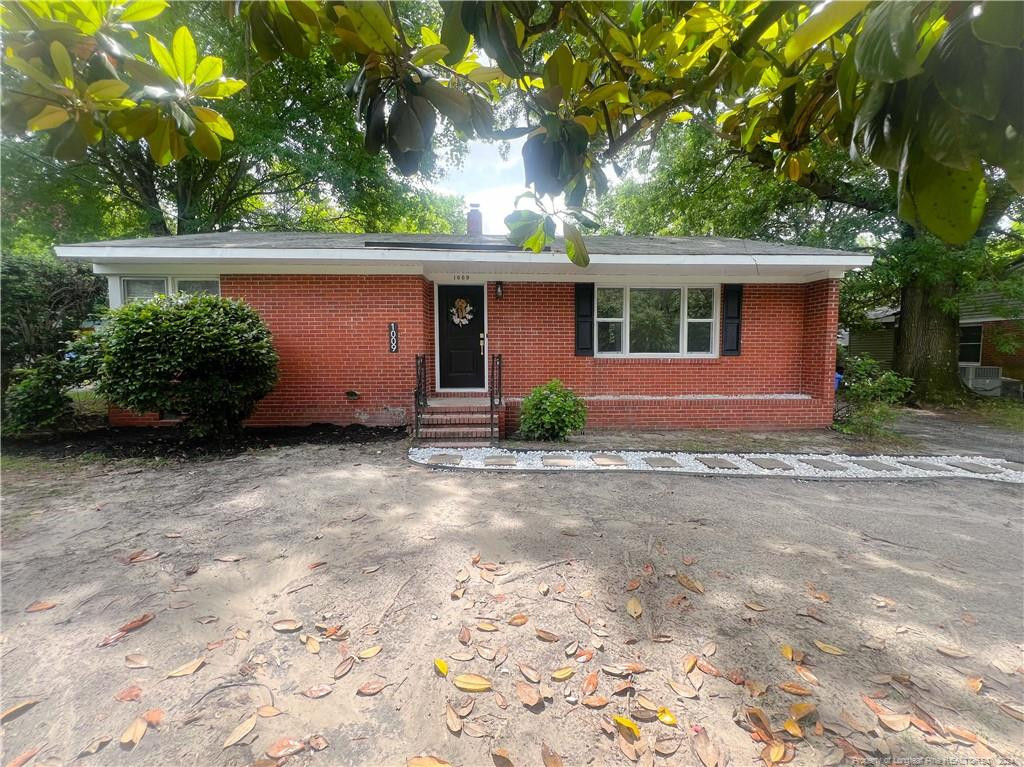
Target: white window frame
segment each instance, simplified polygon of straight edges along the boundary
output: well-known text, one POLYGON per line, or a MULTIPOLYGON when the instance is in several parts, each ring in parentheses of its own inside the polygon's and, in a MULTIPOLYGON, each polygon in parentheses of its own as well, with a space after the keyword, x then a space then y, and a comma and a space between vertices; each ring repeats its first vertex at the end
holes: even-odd
POLYGON ((132 280, 163 280, 165 291, 169 288, 171 293, 177 292, 179 281, 191 280, 216 282, 217 286, 216 295, 220 296, 221 286, 220 275, 194 275, 186 274, 178 275, 156 274, 130 274, 113 276, 108 283, 109 288, 108 295, 110 308, 117 308, 128 302, 125 287, 126 282, 132 280), (116 285, 116 296, 114 289, 116 285))
POLYGON ((676 358, 713 359, 719 357, 720 311, 721 284, 707 284, 701 283, 660 285, 638 284, 599 284, 595 285, 594 308, 594 357, 611 358, 676 358), (633 353, 629 351, 629 331, 630 291, 636 289, 675 289, 681 291, 679 352, 651 353, 633 353), (713 310, 710 320, 698 319, 691 320, 687 318, 688 289, 709 289, 713 291, 712 304, 713 310), (601 289, 617 289, 623 291, 623 317, 599 317, 597 309, 597 291, 601 289), (615 352, 601 352, 598 347, 598 322, 619 322, 621 326, 622 350, 615 352), (711 350, 707 352, 689 352, 687 348, 687 325, 691 322, 711 325, 711 350))

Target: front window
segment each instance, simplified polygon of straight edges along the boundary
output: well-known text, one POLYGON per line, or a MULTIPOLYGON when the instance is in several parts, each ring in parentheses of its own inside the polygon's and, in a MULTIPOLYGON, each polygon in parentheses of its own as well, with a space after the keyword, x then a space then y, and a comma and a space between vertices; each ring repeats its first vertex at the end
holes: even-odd
POLYGON ((981 359, 982 325, 960 326, 959 349, 959 360, 960 364, 965 364, 980 365, 981 359))
POLYGON ((200 294, 219 295, 219 279, 179 279, 175 282, 177 291, 189 294, 200 294))
POLYGON ((596 318, 597 354, 604 354, 713 356, 716 352, 716 321, 717 287, 660 288, 640 287, 636 288, 598 287, 596 291, 596 318))
POLYGON ((167 293, 167 281, 163 278, 123 278, 123 299, 125 303, 148 300, 157 295, 167 293))

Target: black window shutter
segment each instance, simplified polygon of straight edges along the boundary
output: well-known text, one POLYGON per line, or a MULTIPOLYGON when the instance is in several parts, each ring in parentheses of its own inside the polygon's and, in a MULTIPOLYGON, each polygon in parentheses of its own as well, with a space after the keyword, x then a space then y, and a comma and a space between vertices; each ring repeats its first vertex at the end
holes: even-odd
POLYGON ((594 356, 594 322, 595 300, 595 287, 593 283, 575 283, 575 356, 594 356))
POLYGON ((743 284, 728 284, 723 286, 723 342, 722 355, 727 356, 736 356, 740 354, 741 346, 741 325, 743 284))

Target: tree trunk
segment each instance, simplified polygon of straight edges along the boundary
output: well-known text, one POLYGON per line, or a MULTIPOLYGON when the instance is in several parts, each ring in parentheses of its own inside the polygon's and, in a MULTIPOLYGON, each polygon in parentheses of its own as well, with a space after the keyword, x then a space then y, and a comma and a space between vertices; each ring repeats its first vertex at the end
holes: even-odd
POLYGON ((914 386, 911 397, 917 402, 944 404, 962 398, 964 391, 958 372, 959 323, 957 315, 944 309, 943 304, 949 305, 957 292, 955 283, 933 283, 917 275, 902 288, 899 325, 897 330, 894 366, 897 372, 913 380, 914 386))

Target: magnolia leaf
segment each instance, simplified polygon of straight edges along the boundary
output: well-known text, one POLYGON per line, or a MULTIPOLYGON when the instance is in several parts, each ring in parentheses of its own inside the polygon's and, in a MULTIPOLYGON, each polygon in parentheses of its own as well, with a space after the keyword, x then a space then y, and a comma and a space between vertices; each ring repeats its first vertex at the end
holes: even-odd
POLYGON ((698 580, 694 579, 683 573, 679 573, 676 577, 679 584, 693 593, 702 594, 704 593, 704 588, 702 583, 698 580))
POLYGON ((110 736, 104 735, 94 739, 81 750, 77 756, 80 759, 89 756, 94 755, 104 748, 112 739, 110 736))
POLYGON ((301 694, 306 697, 312 699, 318 699, 326 696, 332 692, 332 688, 327 685, 317 685, 304 690, 301 694))
POLYGON ((54 602, 42 601, 37 601, 26 607, 26 612, 31 613, 45 611, 53 608, 58 604, 54 602))
POLYGON ((355 660, 355 656, 350 656, 343 659, 334 670, 333 677, 337 679, 347 674, 353 667, 355 660))
POLYGON ((530 682, 539 683, 540 679, 540 674, 535 669, 528 665, 520 663, 519 668, 524 677, 528 679, 530 682))
POLYGON ((206 660, 205 657, 200 657, 183 665, 168 674, 166 678, 180 677, 190 675, 194 673, 205 664, 206 660))
POLYGON ((811 690, 796 683, 789 682, 786 682, 776 685, 782 690, 790 694, 800 696, 808 696, 812 694, 811 690))
POLYGON ((437 672, 443 677, 447 677, 449 669, 446 661, 440 658, 434 659, 434 666, 437 672))
POLYGON ((281 714, 283 712, 271 705, 262 705, 257 710, 257 716, 265 718, 271 718, 281 714))
POLYGON ((15 718, 26 712, 38 703, 38 700, 31 700, 18 703, 13 705, 4 710, 0 716, 0 724, 15 718))
POLYGON ((533 707, 541 703, 541 693, 533 686, 524 682, 516 681, 514 685, 516 694, 524 706, 533 707))
POLYGON ((833 655, 846 655, 845 651, 836 646, 822 642, 818 640, 813 640, 813 642, 822 652, 833 655))
POLYGON ((549 631, 540 628, 536 628, 535 630, 537 637, 543 641, 548 642, 558 642, 559 636, 549 631))
POLYGON ((267 756, 273 759, 280 759, 300 753, 306 749, 306 744, 304 741, 288 737, 283 737, 274 742, 265 752, 267 756))
POLYGON ((664 724, 671 726, 676 726, 677 720, 674 714, 666 707, 663 706, 658 708, 657 713, 657 718, 664 724))
POLYGON ((72 115, 64 108, 48 104, 37 114, 28 120, 26 126, 29 131, 43 131, 52 129, 58 127, 68 121, 72 115))
POLYGON ((483 692, 491 689, 491 681, 482 676, 474 674, 463 674, 456 676, 453 680, 453 684, 459 689, 468 692, 483 692))
POLYGON ((575 671, 574 667, 563 667, 552 672, 551 677, 556 681, 565 681, 574 675, 575 671))
POLYGON ((369 647, 362 650, 357 653, 358 658, 365 660, 373 657, 380 653, 383 647, 378 645, 369 647))
POLYGON ((222 749, 227 748, 239 742, 251 732, 255 727, 258 719, 257 715, 252 715, 241 722, 229 735, 223 744, 222 749))
POLYGON ((141 717, 137 717, 122 734, 120 738, 120 743, 124 745, 130 745, 135 748, 144 736, 148 727, 146 720, 141 717))
POLYGON ((542 741, 541 752, 542 760, 544 767, 563 767, 563 761, 560 755, 548 746, 547 743, 542 741))
POLYGON ((172 42, 172 56, 178 75, 185 84, 189 84, 194 80, 198 57, 196 45, 190 31, 184 25, 176 30, 172 42))

